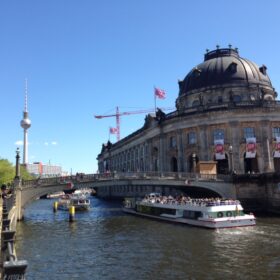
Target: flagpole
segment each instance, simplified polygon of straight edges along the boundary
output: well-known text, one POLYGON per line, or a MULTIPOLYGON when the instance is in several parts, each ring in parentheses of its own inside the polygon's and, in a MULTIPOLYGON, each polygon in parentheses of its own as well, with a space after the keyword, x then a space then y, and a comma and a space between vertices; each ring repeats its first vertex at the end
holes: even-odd
POLYGON ((155 115, 156 113, 156 100, 155 87, 154 88, 154 101, 155 111, 155 115))

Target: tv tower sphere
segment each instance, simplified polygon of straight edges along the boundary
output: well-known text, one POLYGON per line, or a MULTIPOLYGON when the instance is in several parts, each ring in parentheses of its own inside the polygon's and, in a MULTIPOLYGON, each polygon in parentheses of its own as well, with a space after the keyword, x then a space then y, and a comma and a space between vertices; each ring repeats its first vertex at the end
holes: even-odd
POLYGON ((25 116, 24 117, 21 121, 20 124, 22 128, 26 129, 30 128, 31 124, 31 120, 27 117, 26 119, 25 116))

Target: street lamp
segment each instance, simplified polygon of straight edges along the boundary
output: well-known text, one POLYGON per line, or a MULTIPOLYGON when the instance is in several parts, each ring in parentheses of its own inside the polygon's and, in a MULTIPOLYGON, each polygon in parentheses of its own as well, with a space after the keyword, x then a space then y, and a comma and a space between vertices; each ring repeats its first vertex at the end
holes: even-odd
POLYGON ((231 174, 232 174, 234 170, 233 163, 233 147, 231 144, 229 147, 230 164, 230 168, 231 174))
POLYGON ((16 174, 15 178, 18 179, 20 178, 20 153, 19 148, 17 148, 16 153, 16 174))

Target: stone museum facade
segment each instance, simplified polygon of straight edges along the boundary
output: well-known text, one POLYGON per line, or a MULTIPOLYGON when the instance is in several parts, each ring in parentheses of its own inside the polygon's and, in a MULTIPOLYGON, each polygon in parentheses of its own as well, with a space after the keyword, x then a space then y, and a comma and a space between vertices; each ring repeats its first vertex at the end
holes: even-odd
POLYGON ((230 47, 206 52, 203 62, 193 68, 179 84, 179 92, 176 102, 176 111, 166 114, 158 109, 155 115, 146 115, 144 126, 115 144, 109 143, 103 144, 101 153, 97 156, 99 173, 110 172, 195 172, 199 162, 216 161, 218 174, 229 174, 233 172, 237 174, 252 173, 280 172, 280 103, 276 100, 277 94, 267 74, 267 69, 265 65, 260 66, 239 56, 238 50, 230 47))

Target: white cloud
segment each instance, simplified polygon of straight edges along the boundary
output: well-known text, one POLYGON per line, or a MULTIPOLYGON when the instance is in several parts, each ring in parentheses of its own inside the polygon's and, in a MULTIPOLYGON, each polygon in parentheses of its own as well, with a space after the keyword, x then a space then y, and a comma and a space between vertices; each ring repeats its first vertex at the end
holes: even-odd
POLYGON ((52 141, 51 143, 52 145, 56 145, 59 144, 55 141, 52 141))
POLYGON ((47 146, 50 144, 47 142, 45 142, 44 145, 47 146))
POLYGON ((18 146, 23 146, 23 141, 21 140, 19 140, 14 143, 14 144, 18 146))

